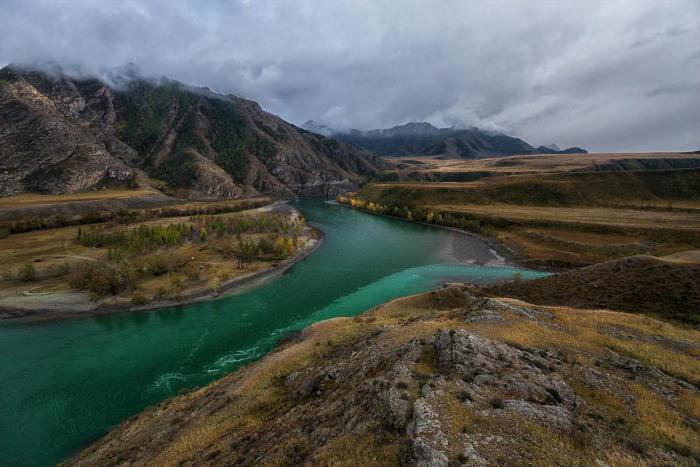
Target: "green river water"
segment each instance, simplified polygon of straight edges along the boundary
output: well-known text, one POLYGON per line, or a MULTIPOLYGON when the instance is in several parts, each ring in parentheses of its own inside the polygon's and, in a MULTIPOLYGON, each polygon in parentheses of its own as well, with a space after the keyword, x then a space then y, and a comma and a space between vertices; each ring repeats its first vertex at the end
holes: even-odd
POLYGON ((368 214, 319 200, 304 200, 296 204, 311 223, 326 232, 325 242, 315 253, 272 282, 220 300, 155 311, 75 318, 46 322, 9 322, 0 324, 0 465, 52 465, 70 456, 129 416, 180 391, 204 385, 266 354, 288 333, 325 318, 354 315, 393 298, 430 290, 452 280, 485 283, 512 278, 516 272, 527 278, 544 274, 498 265, 497 255, 478 239, 452 232, 368 214))

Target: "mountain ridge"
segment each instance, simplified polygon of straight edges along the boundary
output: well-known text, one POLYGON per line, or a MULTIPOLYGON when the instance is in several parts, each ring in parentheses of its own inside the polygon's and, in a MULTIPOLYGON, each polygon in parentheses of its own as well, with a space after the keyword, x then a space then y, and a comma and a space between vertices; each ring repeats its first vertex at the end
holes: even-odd
POLYGON ((194 88, 173 80, 130 79, 117 88, 95 78, 79 78, 9 65, 0 72, 0 196, 27 192, 57 194, 115 186, 156 187, 183 197, 196 199, 237 198, 264 194, 289 198, 300 196, 331 196, 354 188, 367 176, 376 173, 385 164, 380 159, 364 150, 303 130, 261 109, 257 103, 232 95, 219 95, 205 88, 194 88))
POLYGON ((495 132, 486 131, 476 128, 438 128, 427 122, 410 122, 390 128, 363 131, 354 129, 346 131, 339 131, 309 119, 302 127, 314 132, 338 139, 381 155, 388 156, 441 155, 452 157, 472 159, 502 156, 529 154, 553 154, 586 153, 585 149, 574 147, 562 150, 555 144, 534 147, 522 139, 495 132))

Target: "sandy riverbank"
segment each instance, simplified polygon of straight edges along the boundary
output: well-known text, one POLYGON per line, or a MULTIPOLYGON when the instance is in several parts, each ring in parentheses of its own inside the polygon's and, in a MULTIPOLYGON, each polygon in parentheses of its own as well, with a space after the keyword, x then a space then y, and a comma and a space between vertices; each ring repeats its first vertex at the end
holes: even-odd
MULTIPOLYGON (((69 317, 103 315, 112 313, 150 311, 165 308, 218 299, 264 284, 283 274, 315 251, 321 246, 326 233, 317 228, 307 226, 309 241, 294 257, 280 261, 269 267, 222 282, 213 287, 201 286, 184 289, 176 299, 162 299, 154 300, 144 305, 134 305, 130 303, 109 303, 110 298, 94 302, 89 299, 89 294, 82 292, 67 292, 55 294, 43 294, 39 291, 17 298, 13 305, 0 304, 0 320, 20 320, 27 321, 60 319, 69 317)), ((299 215, 294 208, 285 203, 275 203, 257 210, 290 211, 299 215)))

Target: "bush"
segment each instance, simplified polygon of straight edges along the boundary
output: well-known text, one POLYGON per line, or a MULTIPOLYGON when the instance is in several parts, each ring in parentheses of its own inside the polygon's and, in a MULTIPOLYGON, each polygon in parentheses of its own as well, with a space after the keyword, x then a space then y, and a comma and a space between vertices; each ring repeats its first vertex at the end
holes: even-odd
POLYGON ((492 398, 489 402, 490 406, 495 409, 502 409, 504 406, 503 400, 499 398, 492 398))
POLYGON ((187 278, 191 280, 196 280, 200 279, 200 271, 201 273, 200 267, 193 262, 189 262, 191 263, 186 264, 183 271, 187 278))
POLYGON ((458 399, 462 402, 471 402, 473 399, 471 395, 467 390, 463 390, 458 396, 458 399))
POLYGON ((91 292, 93 298, 98 298, 103 296, 114 295, 134 287, 135 278, 133 271, 124 267, 117 267, 103 263, 91 262, 90 264, 82 263, 74 264, 69 267, 68 278, 69 284, 74 288, 91 292))
POLYGON ((28 282, 33 281, 36 277, 36 271, 32 263, 25 263, 17 270, 17 278, 23 282, 28 282))
POLYGON ((230 279, 230 272, 226 270, 222 270, 218 275, 219 280, 222 281, 226 281, 230 279))
POLYGON ((131 300, 131 304, 137 306, 141 306, 145 305, 149 302, 148 298, 140 294, 134 294, 131 300))

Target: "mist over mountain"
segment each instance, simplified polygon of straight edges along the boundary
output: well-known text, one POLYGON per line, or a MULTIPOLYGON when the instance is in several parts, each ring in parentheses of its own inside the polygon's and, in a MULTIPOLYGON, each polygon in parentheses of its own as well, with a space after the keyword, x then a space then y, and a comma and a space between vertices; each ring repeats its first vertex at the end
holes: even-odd
POLYGON ((66 76, 58 66, 43 71, 22 67, 7 66, 0 71, 0 196, 25 192, 68 193, 105 186, 153 186, 187 198, 235 198, 260 194, 268 194, 285 197, 306 196, 328 196, 354 188, 364 176, 376 173, 384 162, 367 152, 346 144, 305 131, 261 109, 257 103, 232 95, 217 94, 205 88, 195 88, 169 79, 145 80, 124 72, 110 83, 95 78, 66 76))
POLYGON ((562 150, 556 144, 534 147, 522 139, 491 131, 487 131, 476 128, 438 128, 426 122, 412 122, 386 129, 339 131, 309 119, 302 127, 319 134, 330 136, 381 155, 392 156, 436 155, 469 159, 524 154, 549 154, 586 153, 585 149, 574 147, 562 150))

